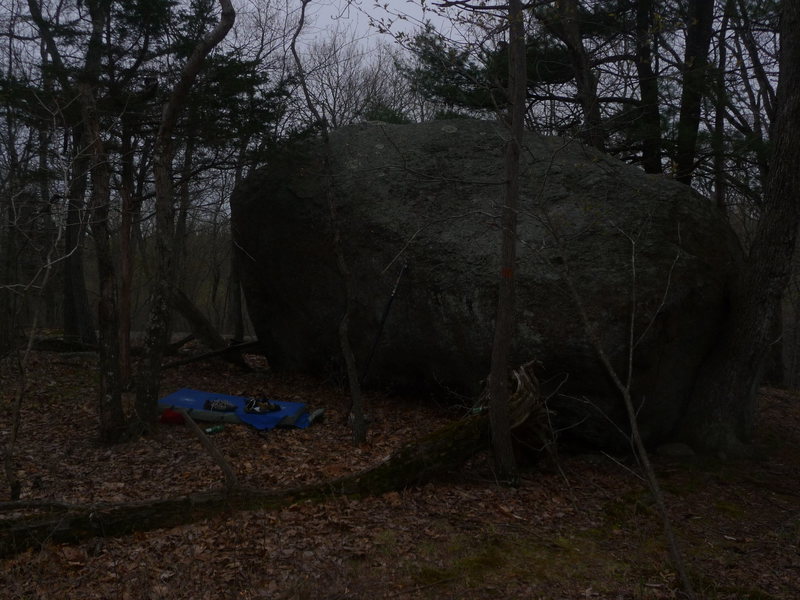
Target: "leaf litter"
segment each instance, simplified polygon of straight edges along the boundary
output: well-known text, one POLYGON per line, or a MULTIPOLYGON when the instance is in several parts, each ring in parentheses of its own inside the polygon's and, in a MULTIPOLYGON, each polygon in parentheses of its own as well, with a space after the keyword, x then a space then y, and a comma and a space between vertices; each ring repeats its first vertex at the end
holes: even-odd
MULTIPOLYGON (((545 459, 527 467, 516 490, 496 485, 488 455, 477 455, 461 468, 424 485, 363 499, 332 497, 322 503, 301 502, 279 510, 227 512, 193 524, 113 538, 94 538, 77 545, 42 543, 41 548, 1 560, 0 598, 81 599, 263 598, 288 599, 428 598, 655 599, 680 598, 652 503, 638 481, 618 463, 600 454, 563 449, 556 467, 545 459)), ((783 390, 764 389, 757 443, 760 459, 734 461, 700 458, 680 461, 654 457, 693 580, 705 599, 795 599, 800 591, 800 396, 783 390)), ((24 499, 74 503, 125 502, 183 495, 221 487, 222 473, 186 427, 159 425, 153 436, 111 447, 98 444, 91 360, 64 362, 57 354, 35 353, 28 378, 46 385, 31 385, 25 398, 15 459, 24 499)), ((246 396, 267 393, 271 399, 300 401, 325 410, 325 419, 304 430, 275 430, 260 434, 244 426, 228 426, 211 438, 235 470, 242 485, 278 490, 331 479, 369 468, 409 442, 456 418, 460 412, 430 399, 368 394, 371 423, 367 443, 354 448, 346 422, 347 398, 339 382, 257 370, 247 374, 218 361, 206 361, 165 371, 162 393, 185 387, 246 396)), ((5 447, 16 380, 8 364, 0 368, 0 436, 5 447)), ((0 523, 19 515, 19 510, 0 513, 0 523)), ((5 474, 0 477, 0 494, 8 496, 5 474)), ((614 458, 634 469, 627 457, 614 458)))

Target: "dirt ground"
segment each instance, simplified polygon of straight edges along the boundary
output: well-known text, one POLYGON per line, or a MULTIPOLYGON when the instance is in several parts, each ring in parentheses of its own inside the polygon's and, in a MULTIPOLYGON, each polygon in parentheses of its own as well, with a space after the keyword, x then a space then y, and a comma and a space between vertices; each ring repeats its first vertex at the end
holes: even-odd
MULTIPOLYGON (((424 485, 361 500, 333 497, 319 503, 298 503, 276 511, 225 512, 194 524, 115 538, 92 538, 78 545, 54 544, 43 538, 40 548, 1 560, 0 599, 331 599, 426 598, 481 599, 658 599, 681 598, 668 558, 658 515, 629 458, 561 450, 556 464, 546 460, 527 468, 517 490, 495 484, 488 456, 478 456, 458 470, 424 485)), ((756 441, 759 459, 730 461, 705 458, 675 459, 653 458, 693 581, 701 599, 797 599, 800 593, 800 395, 777 389, 764 389, 756 441)), ((97 443, 93 359, 87 356, 37 352, 32 358, 14 463, 23 485, 22 498, 89 504, 179 496, 222 486, 222 473, 186 426, 160 425, 154 436, 108 448, 97 443)), ((211 439, 233 466, 241 483, 266 489, 278 489, 339 477, 374 465, 404 444, 459 416, 459 410, 438 405, 430 399, 369 395, 372 423, 367 444, 354 448, 344 418, 346 401, 339 382, 271 374, 265 367, 246 374, 215 360, 167 370, 162 388, 164 395, 182 387, 303 402, 326 411, 326 419, 308 429, 256 432, 242 425, 230 425, 211 439)), ((11 427, 11 406, 18 382, 11 364, 0 368, 0 442, 5 447, 11 427)), ((0 531, 20 512, 0 503, 0 531)), ((8 483, 0 474, 0 499, 8 499, 8 483)))

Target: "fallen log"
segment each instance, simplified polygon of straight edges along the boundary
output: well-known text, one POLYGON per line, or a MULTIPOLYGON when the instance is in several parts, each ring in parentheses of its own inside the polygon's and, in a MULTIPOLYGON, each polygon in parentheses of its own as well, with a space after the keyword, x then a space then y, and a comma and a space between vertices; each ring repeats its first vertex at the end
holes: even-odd
MULTIPOLYGON (((160 528, 174 527, 217 515, 241 510, 276 509, 304 500, 323 501, 337 495, 365 497, 405 488, 429 481, 436 475, 456 468, 477 452, 489 446, 489 414, 484 410, 448 424, 420 439, 405 445, 384 461, 364 471, 337 479, 285 490, 262 490, 231 485, 230 476, 226 481, 228 488, 172 498, 128 503, 77 505, 24 501, 0 503, 0 557, 7 557, 29 549, 38 549, 47 543, 76 543, 92 537, 113 537, 160 528), (17 512, 37 506, 39 513, 15 518, 3 518, 4 514, 17 512)), ((512 397, 512 422, 519 425, 533 415, 537 420, 542 413, 536 413, 541 404, 535 380, 523 368, 515 374, 518 388, 512 397)))
POLYGON ((175 341, 168 344, 165 349, 165 355, 173 355, 177 354, 180 350, 184 346, 195 339, 195 334, 191 333, 175 341))
POLYGON ((78 340, 52 337, 44 337, 34 339, 32 349, 38 351, 62 353, 79 352, 87 352, 96 353, 98 349, 97 344, 88 344, 78 340))
POLYGON ((241 351, 245 349, 256 348, 262 344, 258 341, 252 341, 236 344, 232 344, 223 348, 206 352, 201 354, 168 363, 163 365, 162 369, 169 369, 218 356, 224 356, 233 353, 241 357, 241 351))
POLYGON ((240 352, 233 345, 229 347, 210 321, 185 293, 174 287, 170 300, 172 305, 188 323, 194 336, 213 351, 217 351, 220 357, 246 371, 250 369, 240 352))
MULTIPOLYGON (((10 556, 31 548, 36 549, 47 543, 76 543, 92 537, 113 537, 160 528, 174 527, 217 515, 241 510, 276 509, 304 500, 321 501, 336 495, 364 497, 404 488, 428 480, 430 476, 457 465, 486 445, 488 438, 488 419, 484 413, 451 424, 414 444, 409 444, 384 462, 366 471, 339 479, 291 489, 268 491, 243 487, 210 491, 173 498, 127 503, 80 505, 51 504, 43 506, 40 514, 8 520, 0 519, 0 557, 10 556)), ((15 502, 0 503, 0 514, 20 510, 26 504, 15 502)))

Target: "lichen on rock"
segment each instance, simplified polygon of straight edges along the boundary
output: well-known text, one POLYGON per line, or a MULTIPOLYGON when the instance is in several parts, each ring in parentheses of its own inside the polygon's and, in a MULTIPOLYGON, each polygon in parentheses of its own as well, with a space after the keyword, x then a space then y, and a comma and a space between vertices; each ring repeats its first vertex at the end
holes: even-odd
MULTIPOLYGON (((267 165, 240 184, 232 197, 233 225, 250 317, 274 367, 310 371, 334 368, 339 361, 338 324, 344 309, 344 290, 332 246, 326 186, 333 184, 343 245, 358 294, 349 331, 362 370, 380 330, 382 316, 403 265, 407 264, 366 377, 372 386, 412 388, 477 396, 489 369, 499 267, 499 205, 503 197, 505 132, 501 123, 459 120, 410 125, 364 124, 331 131, 329 148, 317 139, 294 144, 275 154, 267 165), (328 153, 334 181, 323 174, 323 155, 328 153)), ((564 278, 567 271, 621 379, 626 380, 630 339, 634 340, 632 390, 644 437, 655 444, 668 438, 685 408, 697 369, 716 340, 727 303, 727 286, 741 259, 737 239, 710 202, 668 177, 650 175, 575 141, 526 133, 523 154, 517 283, 518 328, 513 349, 517 365, 535 359, 558 426, 598 446, 625 445, 626 421, 618 393, 590 345, 564 278)))

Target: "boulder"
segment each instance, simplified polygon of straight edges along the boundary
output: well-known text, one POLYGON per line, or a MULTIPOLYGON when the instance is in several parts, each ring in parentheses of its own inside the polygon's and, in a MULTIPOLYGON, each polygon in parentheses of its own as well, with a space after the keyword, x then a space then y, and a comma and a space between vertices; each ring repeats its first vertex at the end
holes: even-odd
MULTIPOLYGON (((334 253, 331 201, 355 292, 349 335, 368 385, 442 392, 467 404, 479 393, 489 370, 499 273, 499 212, 503 201, 505 128, 497 122, 454 120, 411 125, 363 124, 332 131, 327 147, 319 138, 289 144, 238 186, 231 200, 233 230, 250 318, 274 368, 319 372, 341 364, 337 329, 345 307, 345 288, 334 253), (381 330, 382 317, 396 285, 396 295, 381 330)), ((653 176, 575 141, 527 133, 524 142, 518 235, 516 364, 534 360, 557 427, 605 448, 628 443, 621 396, 591 346, 568 282, 572 285, 619 377, 630 384, 645 438, 651 443, 667 441, 686 407, 696 373, 718 335, 726 308, 727 286, 741 261, 737 239, 711 202, 665 176, 653 176)))

